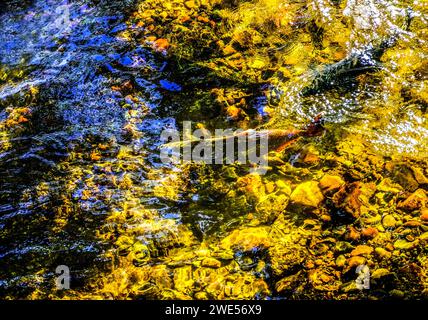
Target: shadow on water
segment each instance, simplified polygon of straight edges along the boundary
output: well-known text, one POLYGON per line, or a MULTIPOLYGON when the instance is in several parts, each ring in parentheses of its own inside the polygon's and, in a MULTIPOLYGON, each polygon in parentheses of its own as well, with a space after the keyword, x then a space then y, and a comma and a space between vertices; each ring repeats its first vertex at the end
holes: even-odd
MULTIPOLYGON (((118 36, 126 27, 124 20, 127 12, 133 8, 135 1, 81 1, 39 0, 20 5, 18 13, 14 11, 16 3, 11 1, 3 5, 0 39, 0 65, 4 66, 8 75, 0 87, 0 118, 3 122, 0 155, 0 225, 1 231, 0 262, 0 292, 2 296, 26 297, 39 288, 54 288, 55 267, 66 264, 71 270, 73 288, 84 287, 87 279, 97 275, 112 263, 101 254, 111 248, 111 243, 99 240, 97 230, 103 225, 108 214, 126 201, 125 193, 109 182, 111 175, 121 179, 131 170, 135 180, 143 178, 147 169, 143 166, 136 169, 131 160, 118 161, 117 156, 121 147, 131 147, 139 158, 145 158, 147 151, 156 151, 160 130, 170 122, 170 118, 196 121, 207 120, 208 109, 217 104, 210 89, 218 87, 244 90, 255 104, 261 93, 262 83, 243 83, 220 77, 204 68, 187 71, 180 70, 178 57, 170 57, 167 64, 161 55, 154 57, 144 48, 118 36), (142 139, 130 138, 122 128, 128 123, 126 105, 134 103, 125 96, 130 93, 139 96, 138 108, 153 110, 154 117, 145 119, 137 128, 146 135, 142 139), (173 81, 187 80, 179 92, 172 92, 161 84, 164 78, 173 81), (10 76, 14 70, 24 71, 16 76, 10 76), (112 90, 112 86, 123 86, 120 90, 112 90), (129 81, 134 88, 125 88, 129 81)), ((184 206, 181 210, 190 212, 183 217, 183 223, 194 224, 209 222, 210 218, 201 217, 184 206)), ((211 119, 216 120, 223 107, 218 106, 211 119)), ((165 206, 159 200, 147 200, 155 206, 165 206)), ((205 204, 196 201, 196 211, 205 204)), ((232 124, 226 121, 220 127, 232 124)), ((199 236, 200 231, 197 227, 194 231, 199 236)), ((159 161, 147 158, 146 162, 159 161)))
MULTIPOLYGON (((269 83, 273 70, 256 78, 238 72, 231 75, 206 66, 206 62, 219 57, 219 48, 204 47, 193 56, 185 58, 172 50, 167 57, 148 49, 150 42, 139 38, 142 27, 129 24, 129 12, 135 11, 135 1, 97 1, 33 0, 16 6, 17 1, 6 1, 0 9, 0 296, 23 297, 55 295, 54 286, 55 268, 66 264, 71 270, 73 290, 84 292, 88 287, 88 280, 99 277, 110 268, 116 255, 131 249, 135 243, 148 248, 151 264, 166 258, 170 249, 183 244, 170 240, 168 232, 180 235, 171 220, 186 226, 198 241, 222 236, 244 224, 244 220, 256 212, 257 218, 268 225, 286 209, 272 197, 267 197, 259 204, 259 193, 247 187, 253 185, 264 189, 261 178, 252 180, 243 166, 209 166, 197 165, 181 166, 170 176, 179 176, 177 185, 169 185, 164 188, 178 194, 176 198, 154 192, 148 185, 160 183, 165 172, 170 173, 159 158, 160 133, 166 126, 181 129, 181 121, 199 122, 208 129, 219 128, 254 128, 268 119, 259 111, 270 105, 266 93, 272 89, 269 83), (228 114, 228 107, 238 105, 245 117, 236 119, 228 114), (118 244, 128 233, 131 243, 118 244)), ((284 108, 284 128, 306 124, 323 110, 327 114, 324 119, 332 129, 322 137, 303 139, 288 149, 267 178, 271 178, 270 189, 279 178, 306 180, 311 172, 298 156, 305 154, 305 144, 319 144, 323 151, 334 152, 340 136, 337 128, 352 125, 362 106, 361 101, 378 100, 379 79, 373 74, 365 82, 367 87, 360 91, 354 74, 347 73, 338 83, 340 88, 325 88, 303 98, 298 85, 290 94, 291 103, 284 108)), ((247 267, 245 255, 235 257, 244 271, 250 270, 255 262, 266 254, 262 250, 255 253, 247 267)), ((236 8, 238 1, 224 1, 224 7, 236 8)), ((145 256, 134 265, 140 266, 147 261, 145 256)))

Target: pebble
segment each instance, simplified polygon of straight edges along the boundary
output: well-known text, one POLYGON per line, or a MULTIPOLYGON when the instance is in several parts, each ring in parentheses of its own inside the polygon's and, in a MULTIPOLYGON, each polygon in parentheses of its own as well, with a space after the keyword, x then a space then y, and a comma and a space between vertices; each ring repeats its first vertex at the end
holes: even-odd
POLYGON ((376 269, 371 275, 371 278, 374 279, 379 279, 388 275, 392 273, 387 269, 383 268, 378 268, 380 269, 376 269))
POLYGON ((195 2, 193 1, 186 1, 184 4, 187 9, 194 9, 196 6, 195 2))
POLYGON ((308 181, 310 182, 305 182, 297 186, 295 190, 291 193, 291 201, 295 204, 307 207, 311 207, 315 208, 319 206, 319 204, 325 199, 318 186, 318 182, 314 181, 308 181))
POLYGON ((348 230, 345 236, 346 239, 350 240, 355 241, 359 240, 361 235, 360 234, 355 228, 351 226, 348 230))
POLYGON ((409 242, 403 239, 400 239, 394 242, 394 247, 395 249, 404 250, 412 249, 416 244, 415 242, 409 242))
POLYGON ((220 268, 221 266, 221 262, 214 258, 212 258, 208 257, 208 258, 203 259, 201 265, 203 267, 216 268, 220 268))
POLYGON ((428 202, 427 196, 425 191, 422 189, 418 189, 413 193, 405 200, 399 203, 397 207, 400 209, 410 212, 425 207, 428 202))
POLYGON ((348 261, 348 264, 349 268, 358 267, 356 266, 363 265, 366 261, 366 259, 364 257, 358 256, 353 256, 355 257, 351 257, 348 261))
POLYGON ((341 186, 345 184, 344 180, 339 176, 330 175, 326 175, 319 181, 319 186, 324 194, 333 192, 338 190, 341 186))
POLYGON ((202 291, 195 293, 195 299, 198 300, 207 300, 209 299, 207 293, 202 291))
POLYGON ((336 259, 336 261, 335 262, 337 267, 343 267, 345 265, 346 261, 346 259, 344 255, 339 255, 336 259))
POLYGON ((389 292, 389 293, 392 297, 399 298, 404 298, 405 294, 401 290, 395 289, 394 289, 389 292))
POLYGON ((395 227, 397 222, 393 216, 391 215, 386 215, 382 220, 382 225, 386 228, 393 228, 395 227))
POLYGON ((369 255, 375 250, 371 247, 366 245, 359 245, 351 252, 351 256, 356 256, 369 255))
POLYGON ((369 228, 364 228, 361 233, 365 238, 369 238, 371 239, 375 238, 378 234, 379 232, 376 228, 372 227, 367 227, 369 228))
POLYGON ((383 259, 387 259, 391 258, 392 255, 391 252, 390 252, 385 249, 380 247, 376 247, 378 248, 375 248, 375 252, 377 256, 383 259))
POLYGON ((427 222, 428 220, 428 208, 422 208, 421 210, 421 214, 420 219, 423 221, 427 222))

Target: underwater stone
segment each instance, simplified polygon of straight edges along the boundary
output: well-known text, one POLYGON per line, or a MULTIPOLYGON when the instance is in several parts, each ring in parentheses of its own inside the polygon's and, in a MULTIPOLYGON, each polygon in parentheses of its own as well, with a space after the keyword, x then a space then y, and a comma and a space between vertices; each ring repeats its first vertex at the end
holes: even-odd
POLYGON ((351 256, 360 256, 369 255, 373 252, 373 248, 369 246, 365 245, 359 245, 351 252, 351 256))
POLYGON ((428 202, 426 192, 422 189, 418 189, 413 193, 405 200, 403 201, 398 204, 398 208, 409 212, 425 207, 428 202))
POLYGON ((376 269, 371 275, 371 278, 374 279, 379 279, 386 276, 391 274, 391 273, 388 269, 382 268, 378 268, 380 269, 376 269))
POLYGON ((182 90, 182 87, 179 85, 173 82, 166 80, 160 80, 160 86, 166 90, 173 92, 178 92, 182 90))
POLYGON ((220 268, 221 266, 221 262, 214 258, 211 258, 210 257, 203 259, 201 264, 202 266, 203 267, 216 268, 220 268))
POLYGON ((386 228, 392 228, 396 226, 397 222, 393 216, 391 215, 387 215, 383 218, 382 223, 382 225, 386 228))
POLYGON ((387 259, 391 257, 392 255, 392 253, 391 253, 385 249, 380 247, 376 247, 378 248, 375 248, 375 252, 378 257, 382 259, 387 259))
POLYGON ((423 221, 426 221, 424 222, 428 221, 428 208, 422 208, 421 211, 420 219, 423 221))
POLYGON ((376 189, 376 185, 373 183, 366 183, 356 182, 344 185, 336 194, 331 198, 338 209, 342 209, 351 216, 355 218, 359 217, 363 208, 364 207, 369 206, 369 200, 373 195, 376 189))
POLYGON ((364 228, 361 232, 362 236, 364 236, 366 238, 371 238, 369 239, 375 238, 378 234, 379 233, 378 229, 377 229, 373 227, 367 227, 369 228, 364 228))
POLYGON ((359 256, 353 256, 355 257, 351 257, 348 261, 348 268, 351 268, 356 267, 360 265, 363 265, 366 261, 367 260, 363 257, 359 256))
POLYGON ((412 168, 413 174, 416 180, 420 185, 424 184, 428 184, 428 179, 425 175, 422 169, 421 168, 413 167, 412 168))
POLYGON ((395 241, 394 246, 395 249, 404 250, 406 250, 411 249, 417 245, 417 243, 416 241, 412 242, 409 242, 403 239, 398 239, 400 240, 395 241))
POLYGON ((294 204, 303 206, 308 207, 317 208, 324 199, 324 197, 319 187, 318 186, 318 182, 314 181, 308 181, 310 182, 305 182, 297 186, 295 190, 291 193, 291 200, 294 204))
POLYGON ((336 258, 335 262, 336 266, 341 268, 342 266, 343 268, 346 262, 346 259, 344 255, 340 255, 336 258))
POLYGON ((336 191, 345 183, 341 177, 339 176, 330 175, 326 175, 319 181, 319 186, 324 194, 336 191))
POLYGON ((288 290, 292 290, 298 283, 301 275, 301 271, 300 271, 295 274, 290 276, 288 276, 280 280, 276 283, 275 288, 278 293, 283 292, 288 290))
POLYGON ((252 228, 247 228, 240 230, 235 230, 229 235, 221 241, 221 247, 227 249, 234 248, 238 248, 242 250, 247 251, 252 249, 256 247, 267 247, 271 246, 271 241, 269 235, 269 229, 265 227, 256 227, 252 228))
POLYGON ((398 165, 393 167, 393 170, 394 174, 393 179, 402 186, 406 190, 411 192, 415 191, 418 187, 418 183, 414 177, 412 169, 405 165, 398 165))

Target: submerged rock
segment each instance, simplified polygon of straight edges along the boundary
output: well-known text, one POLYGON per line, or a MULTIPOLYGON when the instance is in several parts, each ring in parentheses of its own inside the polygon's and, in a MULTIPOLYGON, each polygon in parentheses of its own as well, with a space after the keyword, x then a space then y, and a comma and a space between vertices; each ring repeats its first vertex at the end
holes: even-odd
POLYGON ((295 190, 291 193, 291 200, 293 204, 305 207, 313 208, 317 208, 324 199, 324 197, 318 185, 318 182, 314 181, 308 181, 310 182, 305 182, 297 186, 295 190))
POLYGON ((396 226, 397 222, 393 216, 391 215, 386 215, 382 220, 382 225, 386 228, 394 228, 396 226))
POLYGON ((374 250, 372 247, 365 245, 359 245, 351 252, 351 256, 361 256, 370 255, 373 251, 374 250))
POLYGON ((293 289, 299 282, 300 279, 301 281, 301 271, 297 272, 297 273, 290 276, 288 276, 282 279, 275 284, 275 288, 278 293, 293 290, 293 289))
POLYGON ((371 239, 376 237, 379 233, 378 229, 377 229, 373 227, 367 227, 369 228, 365 228, 361 231, 361 235, 367 238, 371 239))
POLYGON ((428 199, 426 193, 423 189, 418 189, 413 193, 405 200, 401 202, 398 204, 398 208, 409 212, 420 209, 423 207, 425 207, 428 202, 428 199))
POLYGON ((355 218, 359 217, 361 213, 363 208, 369 206, 369 200, 373 195, 376 189, 376 185, 373 183, 367 183, 355 182, 348 185, 343 186, 337 193, 335 193, 332 199, 337 208, 342 210, 346 213, 350 215, 355 218))
POLYGON ((361 265, 365 264, 366 260, 364 257, 358 256, 352 256, 348 261, 348 269, 352 268, 357 267, 360 265, 361 265))
POLYGON ((427 222, 428 220, 428 208, 425 208, 421 209, 421 214, 420 219, 425 222, 427 222))
POLYGON ((398 239, 400 240, 395 241, 394 246, 395 249, 402 250, 408 250, 413 248, 418 244, 417 241, 410 242, 406 240, 402 239, 398 239))
POLYGON ((247 228, 240 230, 235 230, 229 235, 221 241, 221 247, 225 249, 235 248, 240 250, 247 251, 252 249, 256 247, 267 247, 271 246, 271 240, 269 236, 269 229, 265 227, 256 227, 254 228, 247 228))
POLYGON ((415 191, 418 187, 418 182, 415 178, 412 169, 406 165, 393 165, 393 177, 394 181, 398 183, 406 190, 411 192, 415 191))
POLYGON ((214 258, 213 258, 208 257, 203 260, 202 261, 201 266, 203 267, 216 268, 220 268, 221 266, 221 262, 214 258))
POLYGON ((381 259, 387 259, 391 258, 392 254, 392 253, 383 248, 379 247, 378 247, 374 249, 377 256, 381 259))
POLYGON ((391 273, 388 269, 382 268, 378 268, 380 269, 376 269, 371 275, 371 278, 374 279, 378 279, 382 278, 391 274, 391 273))

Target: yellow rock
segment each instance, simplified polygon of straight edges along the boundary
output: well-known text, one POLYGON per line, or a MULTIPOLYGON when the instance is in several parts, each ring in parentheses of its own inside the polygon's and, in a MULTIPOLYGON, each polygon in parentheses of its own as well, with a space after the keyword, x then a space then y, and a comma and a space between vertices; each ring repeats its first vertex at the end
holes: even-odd
POLYGON ((311 207, 315 208, 319 206, 319 204, 325 199, 318 185, 318 182, 314 181, 308 181, 310 182, 305 182, 297 186, 295 190, 291 193, 291 201, 295 204, 307 207, 311 207))
POLYGON ((250 63, 249 62, 249 67, 255 69, 261 69, 265 67, 266 66, 265 62, 261 59, 255 59, 255 60, 250 63))
POLYGON ((190 1, 186 1, 184 4, 186 8, 190 9, 194 9, 196 6, 195 2, 191 0, 190 1))
POLYGON ((275 183, 271 182, 269 182, 265 185, 267 193, 272 193, 275 189, 275 183))
POLYGON ((341 267, 343 267, 345 265, 346 261, 346 259, 344 255, 341 255, 337 257, 335 262, 336 264, 336 266, 341 267))
POLYGON ((228 236, 221 241, 221 247, 227 249, 237 247, 245 251, 251 250, 255 247, 267 247, 271 246, 271 240, 269 237, 268 228, 264 227, 256 227, 252 228, 248 228, 239 230, 235 230, 228 236))
POLYGON ((384 179, 377 185, 377 189, 378 191, 396 193, 402 191, 402 187, 399 185, 392 182, 391 179, 387 178, 385 179, 384 179))
POLYGON ((419 209, 423 207, 425 207, 428 202, 427 196, 425 191, 422 189, 418 189, 405 200, 399 203, 398 206, 399 209, 402 209, 407 211, 411 211, 419 209))
POLYGON ((387 269, 383 268, 380 268, 376 270, 371 274, 371 278, 374 279, 378 279, 388 275, 392 273, 387 269))
POLYGON ((349 268, 358 267, 356 266, 363 265, 366 261, 366 259, 364 257, 358 256, 353 256, 355 257, 351 257, 348 261, 348 264, 349 268))
POLYGON ((176 268, 174 271, 174 285, 175 289, 184 293, 186 293, 190 292, 192 287, 194 283, 194 281, 192 277, 192 266, 183 266, 185 267, 176 268))
POLYGON ((379 257, 383 259, 388 259, 393 255, 390 252, 383 248, 379 247, 378 246, 375 250, 375 252, 377 255, 379 257))
POLYGON ((369 255, 372 253, 374 249, 372 247, 365 245, 359 245, 351 252, 351 256, 356 256, 369 255))
POLYGON ((403 239, 398 239, 400 240, 395 241, 394 246, 395 249, 404 250, 412 249, 413 248, 418 244, 417 241, 411 242, 409 242, 403 239))
POLYGON ((325 175, 319 182, 319 186, 323 192, 323 193, 327 193, 338 190, 345 182, 343 180, 340 176, 329 175, 325 175))
POLYGON ((397 222, 393 216, 391 215, 387 215, 382 219, 382 223, 385 228, 392 228, 396 226, 397 222))
POLYGON ((223 48, 223 54, 226 56, 232 55, 232 54, 236 53, 236 50, 231 46, 229 45, 223 48))
POLYGON ((195 293, 195 299, 198 300, 207 300, 209 299, 207 293, 205 292, 199 292, 195 293))
POLYGON ((290 185, 285 182, 282 180, 278 180, 277 179, 276 184, 282 191, 283 192, 288 195, 292 194, 291 193, 291 189, 290 185))

